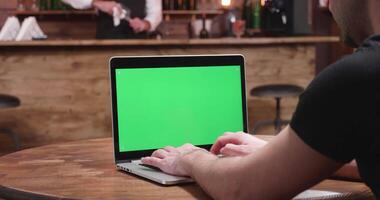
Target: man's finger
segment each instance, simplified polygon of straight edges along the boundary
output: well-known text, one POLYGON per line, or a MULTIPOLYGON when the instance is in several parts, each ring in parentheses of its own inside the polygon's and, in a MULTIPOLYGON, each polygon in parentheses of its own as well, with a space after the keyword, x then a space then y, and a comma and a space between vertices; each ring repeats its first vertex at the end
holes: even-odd
POLYGON ((247 155, 247 152, 245 150, 243 145, 228 144, 220 150, 220 152, 222 155, 231 156, 242 156, 247 155))
POLYGON ((167 151, 162 149, 157 149, 159 150, 154 151, 152 155, 152 157, 160 158, 161 159, 165 158, 168 154, 168 153, 167 151))
POLYGON ((154 157, 145 157, 141 159, 141 162, 144 164, 160 168, 161 170, 162 166, 162 159, 161 159, 154 157))
POLYGON ((242 143, 241 139, 241 135, 239 134, 230 134, 226 135, 219 137, 215 143, 211 148, 210 152, 214 154, 218 154, 220 153, 220 149, 224 147, 226 145, 231 143, 232 144, 236 144, 238 145, 242 143))
POLYGON ((222 135, 224 136, 234 134, 233 132, 226 132, 222 135))
POLYGON ((167 146, 163 148, 165 150, 169 152, 177 152, 179 151, 175 148, 171 146, 167 146))

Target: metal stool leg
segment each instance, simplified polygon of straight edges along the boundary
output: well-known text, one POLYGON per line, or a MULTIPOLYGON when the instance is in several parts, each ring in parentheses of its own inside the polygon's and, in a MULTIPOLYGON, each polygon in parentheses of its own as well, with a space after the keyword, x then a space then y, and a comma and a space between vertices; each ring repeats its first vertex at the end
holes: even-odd
POLYGON ((16 133, 9 129, 3 128, 5 129, 0 129, 0 132, 4 133, 10 136, 12 139, 15 145, 16 149, 20 149, 20 141, 18 135, 16 133))
POLYGON ((280 132, 282 127, 281 112, 281 98, 277 97, 276 98, 276 114, 274 122, 274 126, 276 131, 276 133, 279 133, 280 132))
POLYGON ((283 126, 288 124, 291 122, 288 120, 282 120, 281 117, 281 98, 276 98, 276 110, 275 119, 273 120, 263 120, 256 122, 253 128, 251 133, 254 135, 258 133, 257 132, 261 127, 265 126, 274 125, 274 127, 277 135, 280 131, 281 131, 283 126))
POLYGON ((272 120, 259 120, 261 121, 257 121, 254 126, 251 133, 254 135, 258 133, 256 132, 262 127, 266 126, 273 125, 274 121, 272 120))

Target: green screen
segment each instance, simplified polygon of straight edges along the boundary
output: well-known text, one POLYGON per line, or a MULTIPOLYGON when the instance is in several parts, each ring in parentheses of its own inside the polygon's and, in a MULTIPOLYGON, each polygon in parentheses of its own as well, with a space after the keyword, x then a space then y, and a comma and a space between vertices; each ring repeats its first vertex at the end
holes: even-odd
POLYGON ((116 86, 118 121, 119 139, 119 146, 120 152, 154 149, 161 148, 169 145, 174 146, 179 146, 185 143, 191 143, 195 145, 203 145, 212 144, 218 136, 227 131, 244 131, 243 119, 240 66, 201 66, 203 67, 147 68, 116 69, 116 86))

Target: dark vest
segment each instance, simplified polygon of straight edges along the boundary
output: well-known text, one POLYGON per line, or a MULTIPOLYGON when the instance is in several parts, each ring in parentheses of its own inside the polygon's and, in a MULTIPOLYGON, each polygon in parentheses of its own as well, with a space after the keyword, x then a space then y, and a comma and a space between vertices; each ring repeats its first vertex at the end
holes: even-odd
MULTIPOLYGON (((96 37, 99 39, 142 39, 147 37, 147 32, 136 34, 130 26, 128 22, 123 19, 118 27, 114 27, 113 21, 113 17, 103 12, 99 12, 97 19, 97 28, 96 37)), ((131 18, 136 18, 144 19, 146 15, 146 0, 116 0, 120 3, 131 10, 131 18)))

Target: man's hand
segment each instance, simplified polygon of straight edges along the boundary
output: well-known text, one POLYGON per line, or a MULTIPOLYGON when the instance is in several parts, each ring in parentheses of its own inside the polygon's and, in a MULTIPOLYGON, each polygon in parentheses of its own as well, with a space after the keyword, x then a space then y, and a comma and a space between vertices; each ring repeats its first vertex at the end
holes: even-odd
POLYGON ((216 154, 221 154, 227 156, 242 156, 247 155, 259 149, 267 144, 267 142, 251 135, 242 132, 234 133, 228 132, 223 135, 224 136, 219 137, 211 149, 211 153, 216 154))
POLYGON ((182 146, 177 148, 175 148, 170 146, 154 151, 151 157, 146 157, 142 158, 142 163, 160 168, 163 171, 169 174, 181 176, 188 176, 190 175, 188 171, 181 162, 181 158, 186 155, 195 151, 201 150, 206 151, 198 147, 196 147, 190 144, 186 144, 182 146))
POLYGON ((98 0, 93 2, 93 7, 101 11, 110 15, 111 16, 113 16, 113 11, 114 7, 115 7, 120 10, 122 10, 122 5, 114 1, 106 1, 98 0))
POLYGON ((141 32, 148 31, 150 30, 150 26, 151 26, 149 22, 145 20, 143 20, 139 18, 134 18, 130 20, 129 21, 129 25, 131 26, 135 33, 139 33, 141 32))

